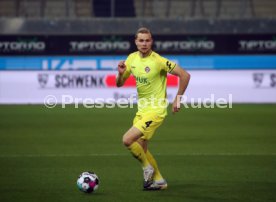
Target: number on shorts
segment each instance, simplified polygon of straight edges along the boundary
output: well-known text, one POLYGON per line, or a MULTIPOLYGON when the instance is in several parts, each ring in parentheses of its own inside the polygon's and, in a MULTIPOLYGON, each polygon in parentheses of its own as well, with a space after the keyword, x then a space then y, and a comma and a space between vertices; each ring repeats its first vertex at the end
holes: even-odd
POLYGON ((146 127, 147 129, 151 124, 153 121, 147 121, 146 123, 145 121, 146 127))

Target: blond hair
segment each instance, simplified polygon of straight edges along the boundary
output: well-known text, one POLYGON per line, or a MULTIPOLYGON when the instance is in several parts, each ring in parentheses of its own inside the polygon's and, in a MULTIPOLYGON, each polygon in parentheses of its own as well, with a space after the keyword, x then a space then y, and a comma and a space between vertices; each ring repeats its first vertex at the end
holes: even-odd
POLYGON ((138 29, 135 35, 135 39, 136 39, 139 33, 143 33, 150 34, 152 36, 151 32, 148 28, 144 27, 142 27, 138 29))

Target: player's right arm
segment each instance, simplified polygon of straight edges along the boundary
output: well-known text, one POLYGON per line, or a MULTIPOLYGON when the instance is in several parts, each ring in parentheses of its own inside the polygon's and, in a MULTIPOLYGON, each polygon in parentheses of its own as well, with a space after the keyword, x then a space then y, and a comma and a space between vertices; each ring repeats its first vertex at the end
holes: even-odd
POLYGON ((119 87, 123 86, 125 82, 128 78, 130 76, 131 72, 130 64, 132 63, 133 57, 136 54, 131 54, 127 57, 126 61, 120 61, 118 64, 118 68, 117 66, 118 73, 116 79, 116 86, 119 87))
POLYGON ((123 86, 127 78, 123 75, 125 74, 127 68, 125 64, 125 61, 120 61, 117 68, 118 69, 118 73, 116 79, 116 86, 119 87, 123 86))

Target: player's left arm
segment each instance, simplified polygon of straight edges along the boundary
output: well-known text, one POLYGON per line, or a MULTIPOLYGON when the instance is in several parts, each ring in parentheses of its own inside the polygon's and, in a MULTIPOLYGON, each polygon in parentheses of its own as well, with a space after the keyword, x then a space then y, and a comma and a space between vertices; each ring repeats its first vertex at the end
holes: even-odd
POLYGON ((172 107, 172 112, 174 113, 179 111, 180 109, 180 103, 181 97, 184 93, 186 90, 189 83, 190 78, 190 74, 182 68, 177 65, 176 65, 172 71, 170 73, 179 77, 179 85, 177 94, 173 102, 172 107))

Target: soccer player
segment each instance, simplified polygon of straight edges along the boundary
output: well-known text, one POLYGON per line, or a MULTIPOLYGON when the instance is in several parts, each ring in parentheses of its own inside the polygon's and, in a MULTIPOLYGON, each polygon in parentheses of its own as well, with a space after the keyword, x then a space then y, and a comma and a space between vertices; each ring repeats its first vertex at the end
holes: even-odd
POLYGON ((168 185, 166 181, 161 174, 156 161, 148 148, 148 142, 152 137, 156 129, 162 124, 164 119, 167 114, 166 89, 167 73, 168 72, 179 77, 179 84, 178 91, 172 105, 172 112, 174 113, 180 110, 179 96, 182 96, 188 85, 191 76, 182 68, 175 63, 161 56, 152 50, 152 46, 153 42, 152 35, 149 29, 143 27, 137 30, 135 37, 135 41, 138 51, 130 54, 125 61, 120 61, 118 65, 118 74, 116 78, 116 83, 117 87, 123 86, 128 77, 133 74, 136 80, 136 86, 138 94, 138 111, 133 121, 133 125, 123 136, 123 143, 130 151, 141 163, 143 169, 144 179, 144 190, 157 190, 166 189, 168 185))

